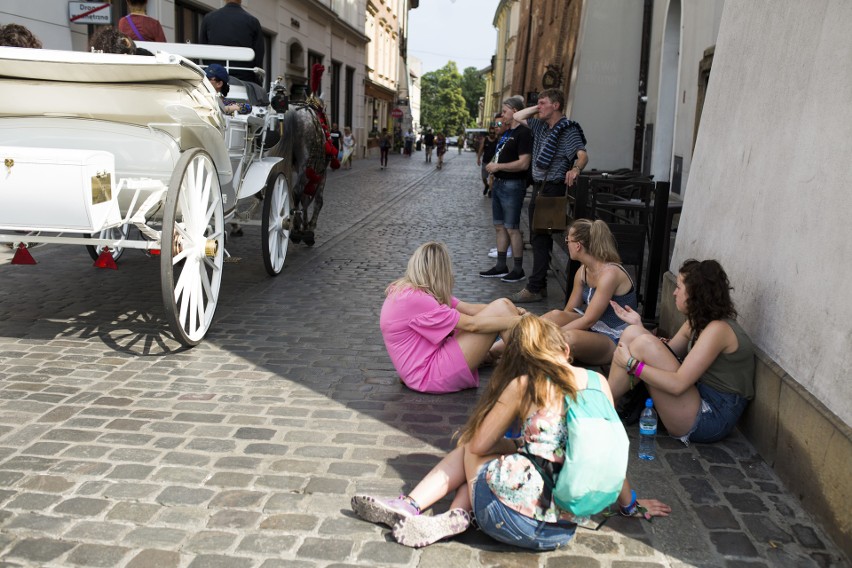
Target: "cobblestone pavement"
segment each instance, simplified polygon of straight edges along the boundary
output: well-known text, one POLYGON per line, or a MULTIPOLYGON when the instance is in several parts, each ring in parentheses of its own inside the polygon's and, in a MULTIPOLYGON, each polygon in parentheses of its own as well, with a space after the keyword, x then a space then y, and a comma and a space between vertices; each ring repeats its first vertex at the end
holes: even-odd
MULTIPOLYGON (((401 274, 411 250, 427 239, 445 240, 453 251, 459 297, 483 302, 521 287, 479 278, 476 273, 490 265, 485 253, 493 245, 489 200, 482 196, 473 154, 449 152, 447 166, 439 172, 416 157, 391 156, 389 169, 380 172, 377 161, 357 162, 354 170, 331 173, 315 247, 292 246, 283 274, 273 280, 264 274, 256 228, 228 245, 235 259, 226 266, 218 317, 204 344, 184 351, 165 333, 157 261, 128 250, 117 271, 95 270, 82 247, 44 247, 35 252, 39 265, 0 267, 0 566, 233 567, 417 566, 674 567, 841 566, 846 560, 739 434, 719 445, 684 447, 662 438, 656 462, 631 461, 631 477, 640 492, 672 504, 673 517, 648 522, 615 518, 598 532, 581 529, 567 550, 538 554, 507 548, 471 530, 455 541, 415 550, 395 544, 387 531, 353 517, 348 499, 357 491, 394 495, 425 473, 451 444, 451 433, 464 421, 477 392, 429 397, 401 387, 381 343, 378 320, 385 284, 401 274)), ((549 302, 532 308, 541 312, 560 303, 562 291, 551 281, 549 302)), ((628 429, 635 446, 636 428, 628 429)))

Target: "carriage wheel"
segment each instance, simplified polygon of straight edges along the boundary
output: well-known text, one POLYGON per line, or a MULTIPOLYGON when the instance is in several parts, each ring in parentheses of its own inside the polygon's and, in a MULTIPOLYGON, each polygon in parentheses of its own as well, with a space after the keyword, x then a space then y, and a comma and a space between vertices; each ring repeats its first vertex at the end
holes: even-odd
MULTIPOLYGON (((108 228, 90 236, 101 239, 118 240, 122 238, 127 238, 129 231, 129 225, 122 225, 117 227, 108 228)), ((101 252, 103 251, 104 245, 86 245, 86 249, 93 260, 97 261, 101 252)), ((124 251, 124 247, 111 247, 111 253, 114 261, 117 261, 122 255, 124 251)))
POLYGON ((267 182, 267 189, 263 202, 262 231, 262 252, 265 268, 270 276, 277 276, 283 268, 288 248, 291 229, 291 200, 287 178, 283 173, 279 173, 267 182))
POLYGON ((188 347, 196 345, 203 339, 211 324, 218 302, 224 257, 224 218, 222 196, 215 166, 207 153, 197 148, 183 152, 172 175, 165 204, 161 241, 161 284, 166 317, 177 341, 188 347))

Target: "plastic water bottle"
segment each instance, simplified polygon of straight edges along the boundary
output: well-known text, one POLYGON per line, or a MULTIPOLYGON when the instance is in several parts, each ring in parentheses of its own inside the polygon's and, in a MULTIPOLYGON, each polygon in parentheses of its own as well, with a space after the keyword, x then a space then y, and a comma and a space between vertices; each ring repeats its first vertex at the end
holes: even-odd
POLYGON ((639 458, 645 460, 654 460, 656 452, 655 437, 657 430, 657 414, 653 407, 653 400, 648 398, 645 404, 645 408, 642 412, 639 419, 640 438, 639 447, 639 458))

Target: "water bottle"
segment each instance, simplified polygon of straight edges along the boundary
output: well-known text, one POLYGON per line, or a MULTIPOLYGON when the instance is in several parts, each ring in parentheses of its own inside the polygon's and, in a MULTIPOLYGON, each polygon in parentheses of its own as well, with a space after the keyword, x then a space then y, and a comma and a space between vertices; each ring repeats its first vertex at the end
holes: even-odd
POLYGON ((655 437, 657 430, 657 414, 653 407, 653 400, 648 398, 645 404, 645 408, 642 412, 639 419, 640 440, 639 445, 639 458, 645 460, 654 460, 656 448, 655 445, 655 437))

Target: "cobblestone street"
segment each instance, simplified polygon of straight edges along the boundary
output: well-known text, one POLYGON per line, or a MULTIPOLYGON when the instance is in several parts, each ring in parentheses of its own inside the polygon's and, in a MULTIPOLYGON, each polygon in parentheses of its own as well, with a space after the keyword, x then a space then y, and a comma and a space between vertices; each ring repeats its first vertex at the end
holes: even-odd
MULTIPOLYGON (((357 161, 352 170, 330 173, 314 248, 291 244, 282 275, 269 279, 263 267, 259 229, 247 228, 243 237, 231 239, 216 321, 202 345, 186 351, 168 335, 161 300, 158 261, 131 250, 120 259, 118 271, 96 270, 83 247, 45 247, 32 250, 39 265, 0 267, 0 566, 82 566, 152 568, 248 568, 358 566, 445 567, 463 566, 548 567, 833 567, 849 564, 739 433, 720 444, 684 446, 661 436, 656 461, 640 462, 635 455, 637 426, 628 428, 632 443, 630 477, 642 496, 659 498, 673 506, 673 516, 648 522, 615 517, 598 532, 580 528, 571 546, 552 553, 531 553, 501 545, 472 530, 456 540, 417 550, 397 545, 387 529, 358 520, 348 508, 351 495, 364 492, 396 496, 436 463, 477 398, 477 391, 440 396, 417 394, 402 387, 384 349, 378 323, 385 285, 402 274, 411 252, 424 240, 445 240, 453 254, 458 298, 482 303, 518 290, 522 286, 479 277, 495 238, 474 155, 450 150, 443 170, 424 163, 422 151, 409 159, 393 154, 388 169, 379 170, 378 159, 357 161)), ((551 277, 547 302, 528 306, 537 314, 563 305, 564 292, 551 277)), ((533 256, 529 250, 524 262, 529 273, 533 256)))

